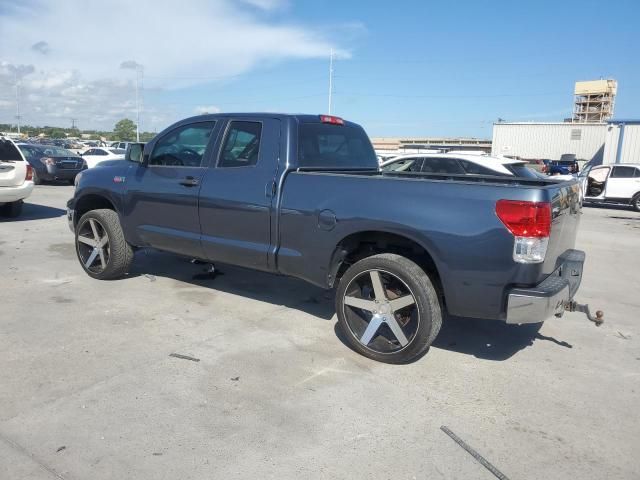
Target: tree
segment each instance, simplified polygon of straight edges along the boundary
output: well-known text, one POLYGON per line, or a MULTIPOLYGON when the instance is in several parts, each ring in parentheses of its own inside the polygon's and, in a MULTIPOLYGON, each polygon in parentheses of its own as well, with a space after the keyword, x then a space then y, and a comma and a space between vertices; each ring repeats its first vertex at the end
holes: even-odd
POLYGON ((131 141, 135 140, 136 134, 136 124, 131 120, 126 118, 119 121, 115 124, 114 131, 114 135, 117 140, 126 141, 131 141))

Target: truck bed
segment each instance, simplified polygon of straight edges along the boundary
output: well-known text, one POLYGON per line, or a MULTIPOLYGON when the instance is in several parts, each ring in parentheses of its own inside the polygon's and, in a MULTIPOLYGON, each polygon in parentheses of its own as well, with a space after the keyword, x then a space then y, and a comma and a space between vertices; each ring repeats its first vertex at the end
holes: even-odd
POLYGON ((493 318, 505 318, 505 290, 514 286, 530 286, 538 284, 558 268, 558 260, 563 253, 573 248, 579 220, 580 202, 578 181, 561 182, 520 178, 401 173, 384 173, 370 170, 364 171, 299 169, 286 174, 280 204, 278 266, 280 272, 304 278, 318 285, 326 285, 328 267, 335 246, 354 232, 381 231, 410 238, 427 250, 435 262, 447 293, 447 307, 453 315, 493 318), (496 202, 501 199, 541 202, 550 202, 552 209, 552 228, 544 263, 523 265, 513 262, 513 236, 508 232, 495 213, 496 202), (332 225, 323 225, 327 218, 334 219, 332 225))

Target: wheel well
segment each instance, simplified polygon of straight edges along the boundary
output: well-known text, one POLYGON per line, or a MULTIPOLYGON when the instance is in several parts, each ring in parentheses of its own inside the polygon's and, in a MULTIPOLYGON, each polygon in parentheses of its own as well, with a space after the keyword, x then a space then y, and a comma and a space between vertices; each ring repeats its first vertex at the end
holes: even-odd
POLYGON ((358 261, 373 255, 384 253, 394 253, 405 257, 415 262, 428 274, 444 305, 444 295, 440 276, 433 258, 427 250, 415 241, 400 235, 385 232, 367 231, 350 235, 339 243, 334 253, 330 270, 330 282, 332 286, 338 281, 349 267, 358 261))
POLYGON ((82 197, 78 200, 75 206, 75 221, 76 223, 82 216, 89 211, 99 209, 108 209, 116 211, 114 206, 111 201, 104 197, 99 195, 94 194, 90 194, 82 197))

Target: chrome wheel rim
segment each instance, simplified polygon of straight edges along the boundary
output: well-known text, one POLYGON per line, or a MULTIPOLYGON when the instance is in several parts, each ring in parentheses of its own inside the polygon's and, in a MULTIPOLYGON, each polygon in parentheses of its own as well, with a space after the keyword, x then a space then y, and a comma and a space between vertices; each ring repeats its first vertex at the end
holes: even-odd
POLYGON ((79 259, 86 270, 97 274, 103 272, 106 268, 110 258, 110 245, 108 235, 103 225, 97 220, 93 218, 87 218, 79 227, 76 242, 79 259))
POLYGON ((396 353, 408 347, 412 342, 416 335, 420 325, 420 317, 415 296, 407 284, 397 276, 387 271, 376 269, 372 269, 359 274, 351 280, 347 286, 343 299, 343 314, 350 333, 363 347, 380 354, 389 354, 396 353))

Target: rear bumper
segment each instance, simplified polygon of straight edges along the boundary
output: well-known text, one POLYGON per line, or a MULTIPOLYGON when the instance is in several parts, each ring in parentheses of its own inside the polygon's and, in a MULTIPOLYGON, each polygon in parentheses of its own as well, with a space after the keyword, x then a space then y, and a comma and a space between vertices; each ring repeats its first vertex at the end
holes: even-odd
POLYGON ((22 200, 30 196, 33 190, 34 186, 33 181, 26 181, 21 185, 17 186, 5 187, 0 187, 0 204, 13 202, 17 201, 22 200))
POLYGON ((82 171, 82 169, 67 169, 59 168, 55 166, 48 166, 45 172, 38 172, 41 176, 43 180, 69 180, 74 179, 76 175, 82 171))
POLYGON ((583 266, 585 259, 585 253, 578 250, 569 250, 560 257, 560 266, 542 282, 534 287, 528 288, 515 288, 510 290, 508 294, 506 322, 510 324, 540 323, 556 315, 561 315, 565 310, 565 305, 572 300, 580 285, 582 277, 583 266))

